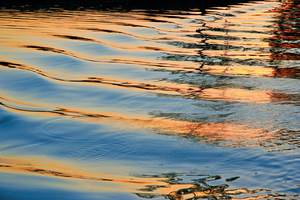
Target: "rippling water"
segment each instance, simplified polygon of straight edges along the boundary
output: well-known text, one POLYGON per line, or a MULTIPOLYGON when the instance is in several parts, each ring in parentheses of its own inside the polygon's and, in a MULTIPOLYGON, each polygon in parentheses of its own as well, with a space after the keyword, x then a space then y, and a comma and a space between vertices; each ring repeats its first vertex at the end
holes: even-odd
POLYGON ((5 9, 0 10, 0 56, 0 199, 175 199, 300 199, 300 158, 299 154, 300 84, 300 8, 297 1, 257 1, 249 3, 212 8, 203 13, 196 9, 185 11, 163 10, 102 11, 89 9, 73 11, 54 8, 46 10, 24 11, 5 9))

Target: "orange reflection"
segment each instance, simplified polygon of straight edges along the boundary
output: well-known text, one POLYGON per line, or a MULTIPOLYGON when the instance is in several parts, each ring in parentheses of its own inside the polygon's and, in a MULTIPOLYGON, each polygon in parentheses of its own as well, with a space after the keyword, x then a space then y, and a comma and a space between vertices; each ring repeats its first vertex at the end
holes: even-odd
MULTIPOLYGON (((244 145, 243 142, 256 143, 258 137, 265 137, 265 130, 252 129, 244 125, 237 125, 229 123, 218 123, 204 124, 186 121, 179 121, 164 119, 149 119, 149 116, 137 116, 108 112, 97 112, 93 111, 89 112, 88 110, 95 110, 92 108, 82 108, 82 111, 78 108, 67 108, 55 107, 47 105, 34 105, 18 101, 10 101, 8 97, 1 97, 2 106, 21 112, 38 113, 61 115, 69 117, 76 117, 88 120, 111 124, 120 125, 137 129, 148 129, 158 133, 178 135, 199 138, 206 141, 212 141, 222 140, 231 141, 231 145, 244 145)), ((37 73, 45 77, 61 81, 69 82, 74 84, 77 82, 84 83, 101 84, 120 87, 150 91, 158 93, 181 95, 187 98, 192 98, 217 101, 242 102, 258 103, 267 103, 271 101, 270 97, 271 92, 263 90, 251 90, 227 87, 209 88, 201 90, 198 88, 192 88, 186 84, 176 84, 170 83, 163 85, 165 83, 156 84, 132 82, 124 80, 115 80, 106 78, 94 77, 76 77, 76 79, 68 80, 61 78, 56 78, 57 74, 53 77, 47 72, 23 65, 9 62, 1 62, 2 66, 12 68, 16 68, 26 70, 37 73)), ((267 137, 271 136, 271 133, 266 133, 267 137)))
MULTIPOLYGON (((57 159, 53 160, 49 158, 43 157, 32 157, 24 159, 12 158, 0 158, 0 171, 7 173, 19 173, 34 174, 42 176, 49 176, 61 178, 82 180, 81 182, 75 181, 76 184, 67 186, 70 189, 78 191, 82 191, 86 190, 89 191, 93 189, 118 192, 128 192, 132 193, 136 192, 140 189, 149 185, 158 185, 166 187, 167 183, 163 182, 164 178, 154 177, 156 178, 148 177, 140 177, 109 174, 100 174, 96 172, 89 173, 85 172, 87 168, 84 168, 76 167, 76 163, 69 162, 57 159), (113 187, 111 184, 104 185, 106 184, 98 185, 92 184, 85 181, 89 181, 113 183, 113 187)), ((110 165, 107 169, 102 169, 103 171, 107 170, 113 172, 119 171, 123 171, 121 166, 110 165)))
POLYGON ((128 116, 115 113, 99 113, 75 110, 64 108, 57 108, 51 111, 51 107, 42 107, 32 110, 23 106, 27 104, 18 105, 17 103, 7 101, 7 99, 0 104, 8 109, 12 109, 17 112, 25 112, 29 117, 28 113, 50 115, 58 115, 86 120, 92 122, 109 124, 114 125, 117 127, 124 127, 134 129, 141 129, 151 131, 158 134, 177 135, 197 140, 205 141, 214 143, 216 141, 220 141, 220 145, 237 146, 243 146, 256 145, 262 141, 273 137, 273 134, 278 130, 272 131, 265 131, 269 127, 259 128, 253 128, 251 124, 241 125, 226 122, 220 123, 201 123, 197 122, 173 120, 161 118, 149 119, 149 116, 128 116))
POLYGON ((235 88, 219 87, 221 88, 212 88, 203 90, 203 98, 205 99, 226 101, 241 102, 262 103, 266 103, 270 102, 270 94, 268 91, 264 90, 250 90, 235 88))
MULTIPOLYGON (((148 199, 158 197, 164 197, 171 200, 178 200, 198 198, 218 197, 220 198, 224 197, 232 199, 257 199, 280 196, 283 194, 265 194, 255 195, 258 193, 264 193, 268 190, 263 189, 249 190, 244 188, 240 188, 229 190, 229 185, 225 184, 216 185, 212 186, 205 182, 221 179, 221 176, 195 175, 185 175, 200 178, 198 182, 195 180, 185 183, 178 182, 174 183, 173 179, 178 179, 177 176, 186 176, 173 173, 149 176, 150 175, 132 176, 101 174, 97 172, 85 173, 86 169, 82 169, 78 167, 73 167, 77 165, 70 162, 55 159, 55 161, 49 158, 44 157, 14 158, 6 158, 0 157, 0 172, 5 173, 16 173, 29 174, 41 176, 46 176, 69 180, 68 184, 60 184, 59 180, 47 183, 47 188, 53 184, 53 187, 58 187, 69 190, 100 193, 98 194, 100 195, 102 191, 107 192, 122 192, 133 193, 142 198, 148 199), (234 197, 243 194, 242 198, 234 197)), ((107 168, 121 168, 125 166, 115 167, 112 165, 107 168)), ((233 181, 240 177, 232 177, 233 181)), ((107 169, 101 169, 105 171, 107 169)), ((295 197, 296 195, 291 195, 295 197)))
MULTIPOLYGON (((136 82, 129 80, 124 80, 112 79, 101 77, 90 77, 70 76, 70 77, 58 74, 54 74, 44 71, 39 70, 33 67, 27 66, 20 64, 8 62, 0 62, 3 67, 15 68, 30 71, 51 79, 58 81, 73 83, 89 83, 94 84, 114 86, 118 87, 135 89, 147 91, 151 91, 157 93, 167 94, 174 95, 183 95, 188 98, 205 99, 223 101, 243 102, 260 103, 267 103, 269 100, 269 92, 262 90, 250 90, 234 88, 225 87, 221 88, 210 88, 201 90, 201 89, 193 87, 187 84, 176 84, 164 81, 158 82, 144 83, 136 82)), ((225 70, 229 71, 227 68, 225 70)))
POLYGON ((244 65, 246 66, 240 65, 225 66, 219 65, 221 66, 215 65, 211 66, 207 65, 208 66, 204 66, 203 71, 211 74, 218 75, 241 75, 260 76, 273 76, 273 69, 262 66, 252 66, 244 65))
POLYGON ((203 39, 203 49, 201 49, 201 56, 213 58, 217 56, 221 60, 220 65, 224 64, 228 66, 220 66, 216 65, 204 66, 203 71, 213 74, 220 75, 243 75, 245 74, 253 76, 280 76, 299 77, 299 73, 297 61, 300 59, 299 54, 299 16, 300 10, 298 1, 292 0, 287 0, 282 3, 271 1, 259 2, 264 6, 261 8, 254 7, 253 11, 248 10, 243 12, 245 6, 250 7, 252 4, 238 5, 234 6, 227 10, 210 10, 210 14, 207 15, 215 18, 216 20, 197 30, 199 37, 203 39), (296 66, 291 69, 289 63, 277 62, 281 60, 290 60, 296 66), (279 67, 262 67, 267 65, 264 60, 269 60, 271 66, 276 65, 279 67), (274 32, 274 36, 270 37, 270 32, 274 32), (240 12, 237 16, 235 12, 240 12), (274 30, 273 27, 279 27, 274 30))

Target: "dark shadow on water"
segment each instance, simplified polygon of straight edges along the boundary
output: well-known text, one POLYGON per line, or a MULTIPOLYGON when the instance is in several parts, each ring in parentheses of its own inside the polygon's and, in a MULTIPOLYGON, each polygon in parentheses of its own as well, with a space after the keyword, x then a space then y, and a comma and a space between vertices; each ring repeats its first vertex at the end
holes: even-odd
POLYGON ((159 197, 163 197, 170 200, 181 200, 204 199, 212 200, 231 199, 261 199, 281 197, 297 197, 298 195, 272 194, 271 190, 267 189, 257 189, 251 190, 244 188, 229 189, 230 187, 230 182, 235 181, 240 178, 239 176, 231 177, 224 179, 218 175, 193 174, 168 173, 164 174, 150 176, 148 175, 142 175, 138 177, 153 178, 167 178, 163 182, 167 183, 167 186, 159 185, 148 185, 142 189, 140 193, 136 193, 137 196, 147 199, 151 199, 159 197), (208 183, 215 181, 219 183, 219 184, 208 183))
POLYGON ((205 12, 205 8, 216 6, 224 6, 237 3, 248 2, 247 0, 229 0, 225 1, 221 0, 208 1, 190 0, 166 0, 162 1, 158 0, 147 1, 135 0, 74 0, 70 1, 66 0, 48 0, 44 1, 36 0, 13 0, 11 1, 1 1, 0 4, 1 7, 12 8, 16 8, 22 10, 31 10, 60 8, 68 10, 74 10, 95 9, 99 9, 104 10, 108 9, 127 10, 138 9, 163 10, 167 9, 176 10, 185 10, 197 8, 205 12))
MULTIPOLYGON (((153 177, 162 178, 167 178, 163 181, 169 185, 167 187, 159 185, 155 186, 156 185, 148 185, 144 188, 140 189, 141 193, 135 193, 140 197, 149 199, 158 197, 163 195, 167 199, 171 200, 192 199, 200 198, 215 199, 231 199, 231 197, 226 193, 225 189, 229 188, 228 184, 211 185, 206 182, 223 179, 218 175, 212 175, 214 176, 206 175, 183 174, 175 173, 166 173, 164 174, 156 175, 150 176, 152 175, 140 175, 140 177, 148 177, 155 178, 153 177), (141 192, 143 191, 146 193, 141 192)), ((234 177, 225 180, 228 182, 238 179, 240 177, 234 177)))

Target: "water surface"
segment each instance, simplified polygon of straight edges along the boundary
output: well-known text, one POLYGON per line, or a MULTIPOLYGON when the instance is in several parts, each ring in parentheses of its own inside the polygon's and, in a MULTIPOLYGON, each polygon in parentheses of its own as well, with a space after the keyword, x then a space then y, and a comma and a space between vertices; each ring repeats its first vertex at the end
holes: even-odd
POLYGON ((249 3, 210 8, 204 13, 196 9, 183 11, 169 10, 158 11, 139 9, 128 11, 86 9, 82 10, 46 9, 22 11, 4 8, 0 10, 0 53, 0 199, 7 199, 204 199, 300 199, 299 112, 300 99, 299 90, 300 63, 299 4, 288 1, 257 1, 249 3))

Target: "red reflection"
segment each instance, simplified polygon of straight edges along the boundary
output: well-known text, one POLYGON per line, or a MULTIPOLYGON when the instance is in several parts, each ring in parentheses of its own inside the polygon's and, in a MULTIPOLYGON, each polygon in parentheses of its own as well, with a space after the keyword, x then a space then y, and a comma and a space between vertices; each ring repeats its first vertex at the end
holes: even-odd
POLYGON ((271 101, 280 103, 281 104, 293 104, 297 106, 300 106, 300 95, 298 94, 290 94, 280 93, 272 92, 271 94, 270 92, 270 97, 271 101))
MULTIPOLYGON (((300 60, 300 52, 299 54, 300 43, 296 41, 300 40, 299 28, 300 29, 299 23, 300 13, 300 6, 297 0, 282 0, 281 8, 280 6, 272 10, 273 12, 277 13, 276 17, 275 15, 277 28, 273 31, 275 35, 269 39, 269 46, 272 47, 270 57, 272 61, 277 60, 277 62, 281 60, 288 60, 291 62, 295 61, 300 60)), ((273 76, 280 76, 299 77, 300 70, 293 68, 282 68, 280 66, 286 66, 287 64, 279 62, 280 68, 275 68, 274 67, 273 76)))
POLYGON ((283 76, 296 77, 300 77, 300 69, 296 69, 292 68, 293 69, 285 68, 275 68, 273 72, 273 75, 276 76, 283 76))

